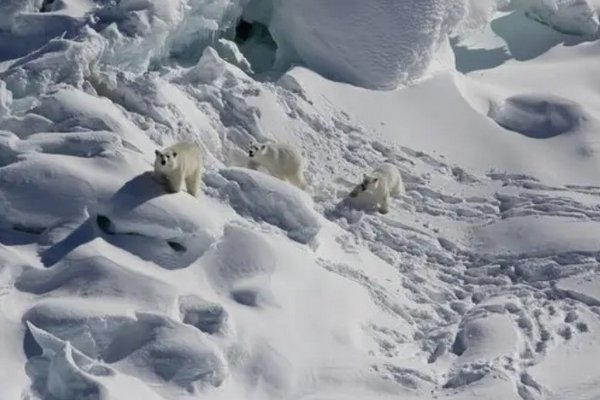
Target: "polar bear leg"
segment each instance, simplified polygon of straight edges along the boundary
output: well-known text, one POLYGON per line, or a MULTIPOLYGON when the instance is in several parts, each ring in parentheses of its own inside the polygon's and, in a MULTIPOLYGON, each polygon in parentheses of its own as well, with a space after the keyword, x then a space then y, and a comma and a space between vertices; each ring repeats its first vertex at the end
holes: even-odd
POLYGON ((200 179, 200 175, 201 175, 199 170, 196 170, 188 176, 186 177, 185 181, 187 190, 189 194, 195 197, 197 197, 199 189, 200 179))
POLYGON ((167 188, 171 193, 175 193, 180 191, 182 187, 183 181, 183 171, 177 171, 167 178, 167 188))
POLYGON ((380 204, 379 211, 379 212, 383 214, 387 214, 389 212, 390 198, 389 193, 385 193, 385 194, 380 204))
POLYGON ((247 168, 254 170, 258 170, 260 166, 260 164, 253 160, 249 160, 247 164, 247 168))
POLYGON ((399 195, 405 192, 403 184, 400 181, 396 183, 396 184, 391 191, 391 194, 394 195, 394 196, 399 195))
POLYGON ((301 172, 299 172, 294 175, 290 176, 288 179, 289 182, 299 188, 304 190, 307 186, 306 182, 301 172))
POLYGON ((361 191, 361 185, 356 185, 353 190, 349 193, 349 197, 354 198, 356 198, 358 196, 361 191))

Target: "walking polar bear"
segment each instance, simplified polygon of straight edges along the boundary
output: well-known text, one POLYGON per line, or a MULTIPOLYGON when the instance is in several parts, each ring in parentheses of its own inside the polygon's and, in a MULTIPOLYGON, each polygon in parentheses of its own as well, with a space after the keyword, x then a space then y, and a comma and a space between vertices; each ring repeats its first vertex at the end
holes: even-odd
POLYGON ((306 164, 305 160, 301 153, 297 148, 285 143, 268 142, 266 143, 253 143, 250 147, 248 153, 248 168, 256 170, 260 167, 264 168, 272 175, 280 179, 288 182, 304 190, 307 186, 304 176, 304 171, 306 164))
POLYGON ((201 149, 196 144, 185 142, 180 142, 160 151, 155 149, 154 174, 156 180, 165 185, 168 190, 173 193, 181 191, 184 183, 189 194, 197 198, 203 167, 201 149))
POLYGON ((369 205, 377 207, 380 213, 385 214, 389 212, 390 201, 390 197, 404 193, 405 189, 401 176, 397 168, 393 164, 385 162, 381 164, 369 174, 364 174, 363 181, 354 188, 350 193, 350 198, 355 198, 359 197, 369 205))

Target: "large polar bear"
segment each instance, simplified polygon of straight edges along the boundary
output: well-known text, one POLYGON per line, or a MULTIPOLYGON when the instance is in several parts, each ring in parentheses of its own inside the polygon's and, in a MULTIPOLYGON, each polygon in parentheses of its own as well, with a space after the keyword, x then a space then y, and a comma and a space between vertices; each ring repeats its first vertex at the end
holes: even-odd
POLYGON ((392 196, 404 193, 405 189, 401 176, 398 170, 393 164, 385 162, 381 164, 373 171, 369 174, 364 174, 363 181, 354 188, 350 193, 350 198, 356 198, 360 196, 361 200, 369 205, 378 207, 379 212, 384 214, 389 212, 390 198, 392 196))
POLYGON ((284 180, 302 189, 306 189, 306 182, 304 178, 304 171, 306 164, 305 160, 300 151, 293 146, 285 143, 268 142, 266 143, 253 143, 250 147, 248 153, 249 158, 248 163, 248 167, 255 170, 261 167, 265 168, 270 174, 282 180, 284 180))
POLYGON ((186 142, 179 142, 161 151, 155 150, 154 172, 154 176, 160 183, 165 184, 168 190, 173 193, 181 191, 184 181, 188 193, 197 198, 203 166, 202 161, 202 154, 198 145, 186 142))

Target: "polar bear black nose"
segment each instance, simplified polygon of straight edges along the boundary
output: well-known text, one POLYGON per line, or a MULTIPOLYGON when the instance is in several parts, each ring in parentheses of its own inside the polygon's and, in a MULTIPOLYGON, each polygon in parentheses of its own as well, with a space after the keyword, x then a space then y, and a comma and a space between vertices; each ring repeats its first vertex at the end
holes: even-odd
POLYGON ((166 165, 166 161, 164 160, 162 160, 161 163, 163 166, 166 165))

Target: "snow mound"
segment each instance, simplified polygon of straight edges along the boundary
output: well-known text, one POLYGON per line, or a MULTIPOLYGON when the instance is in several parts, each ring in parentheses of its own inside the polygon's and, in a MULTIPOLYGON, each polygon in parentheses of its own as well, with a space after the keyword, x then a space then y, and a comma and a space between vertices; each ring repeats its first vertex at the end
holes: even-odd
POLYGON ((133 178, 124 184, 106 203, 99 205, 96 214, 96 221, 100 229, 107 235, 106 239, 112 241, 145 259, 154 261, 166 268, 176 268, 186 266, 201 255, 214 241, 216 237, 220 236, 223 219, 210 206, 219 207, 213 200, 202 196, 198 199, 185 192, 171 194, 166 192, 163 186, 156 182, 149 171, 133 178), (180 262, 175 262, 173 251, 184 253, 180 262), (146 250, 148 240, 156 244, 151 251, 146 250))
POLYGON ((95 65, 99 60, 105 48, 105 42, 94 32, 90 29, 86 29, 79 40, 61 39, 53 39, 42 47, 15 62, 5 71, 0 74, 0 78, 6 82, 8 89, 12 91, 14 96, 20 98, 30 94, 43 92, 48 86, 52 86, 57 82, 63 82, 81 88, 85 78, 90 75, 95 65))
POLYGON ((481 360, 487 360, 506 355, 515 355, 518 350, 517 345, 518 341, 516 328, 511 320, 507 315, 503 314, 490 313, 485 315, 473 315, 466 318, 461 324, 454 343, 452 349, 454 353, 460 356, 460 362, 471 362, 481 360))
POLYGON ((150 275, 145 275, 129 266, 139 264, 139 259, 100 240, 87 238, 81 240, 78 246, 50 268, 43 269, 31 268, 25 269, 15 281, 15 288, 25 292, 55 297, 60 296, 77 296, 121 299, 127 303, 155 309, 170 309, 177 302, 176 295, 168 283, 150 275))
POLYGON ((105 361, 116 366, 120 371, 133 373, 151 381, 167 381, 175 384, 192 393, 206 385, 219 386, 227 374, 227 366, 225 358, 215 344, 208 339, 207 335, 192 326, 178 323, 158 314, 146 313, 136 313, 136 323, 124 326, 116 333, 112 343, 106 348, 103 357, 105 361))
POLYGON ((239 214, 272 224, 284 230, 290 238, 304 244, 312 243, 321 227, 320 216, 312 209, 312 201, 308 195, 300 190, 278 179, 264 173, 243 168, 228 168, 220 170, 217 174, 206 174, 205 179, 207 185, 217 190, 220 197, 226 199, 229 203, 239 214))
POLYGON ((222 333, 227 330, 227 325, 229 317, 227 311, 219 304, 209 302, 195 295, 186 295, 179 298, 179 308, 181 320, 185 323, 193 326, 197 328, 201 331, 209 334, 222 333))
POLYGON ((575 102, 552 95, 542 94, 517 95, 507 98, 503 104, 490 110, 490 117, 500 125, 508 129, 532 138, 545 139, 577 130, 588 118, 586 113, 582 106, 575 102))
POLYGON ((325 2, 314 0, 289 0, 275 3, 269 20, 261 22, 269 24, 269 29, 278 47, 277 62, 285 65, 296 62, 300 62, 328 78, 375 89, 391 89, 410 79, 418 78, 425 73, 441 44, 447 40, 447 36, 464 15, 466 7, 464 1, 424 0, 416 2, 409 0, 378 0, 367 2, 356 0, 336 0, 325 2))
POLYGON ((233 27, 236 19, 241 13, 240 1, 232 0, 225 0, 214 2, 208 2, 201 0, 176 0, 169 2, 151 0, 146 2, 126 1, 117 3, 107 2, 93 12, 95 22, 94 27, 109 44, 102 59, 108 64, 139 74, 145 72, 154 65, 158 65, 170 59, 176 59, 185 64, 193 63, 199 58, 202 50, 213 41, 214 37, 219 35, 233 27))
MULTIPOLYGON (((100 360, 96 360, 85 355, 70 343, 38 327, 26 320, 26 326, 31 338, 30 346, 36 346, 40 351, 30 355, 26 365, 27 371, 38 394, 45 398, 61 400, 80 399, 103 399, 126 400, 131 396, 153 400, 160 400, 164 399, 137 377, 132 377, 116 370, 123 365, 110 366, 100 360)), ((191 357, 183 361, 178 360, 179 370, 169 377, 183 383, 189 391, 193 392, 198 383, 192 382, 195 372, 206 377, 214 371, 201 368, 210 364, 210 353, 199 351, 197 343, 191 347, 189 342, 180 344, 191 357), (180 379, 187 374, 187 378, 180 379)), ((154 359, 159 364, 165 360, 160 357, 168 357, 177 353, 172 351, 178 346, 167 343, 152 348, 157 352, 154 359)), ((122 344, 139 344, 140 340, 148 342, 148 336, 141 334, 123 341, 122 344)), ((160 321, 152 321, 152 317, 139 314, 138 318, 156 326, 160 326, 160 321)), ((130 332, 131 325, 124 330, 130 332)), ((160 336, 160 330, 154 335, 160 336)), ((165 371, 159 367, 157 371, 165 371)), ((115 338, 122 339, 118 334, 115 338)), ((152 347, 152 342, 147 346, 152 347)))
POLYGON ((229 291, 234 299, 243 305, 256 306, 263 299, 268 290, 270 276, 278 269, 279 252, 266 240, 264 236, 243 228, 235 226, 226 226, 223 238, 217 245, 206 257, 203 261, 208 265, 208 275, 217 287, 221 287, 229 291))
POLYGON ((97 195, 106 196, 115 189, 112 183, 112 178, 126 167, 123 161, 112 157, 102 158, 69 157, 69 163, 64 162, 63 155, 48 154, 33 152, 25 155, 18 161, 4 167, 0 176, 0 203, 2 207, 0 214, 0 225, 12 227, 31 232, 40 232, 59 221, 78 217, 87 206, 93 203, 97 195), (36 195, 36 193, 44 193, 43 197, 36 195), (89 182, 96 182, 93 187, 89 182))
POLYGON ((96 362, 72 347, 70 343, 62 340, 27 321, 27 328, 43 351, 42 355, 33 357, 28 361, 27 368, 32 375, 39 392, 57 399, 64 400, 75 398, 102 398, 106 396, 103 387, 97 378, 115 375, 113 370, 96 362))
POLYGON ((59 89, 43 99, 38 106, 31 110, 34 113, 50 120, 53 124, 54 131, 87 130, 98 131, 107 130, 117 133, 122 139, 128 148, 144 154, 152 154, 157 145, 152 143, 146 134, 128 118, 121 108, 106 98, 96 96, 80 90, 68 89, 59 89))
POLYGON ((132 324, 135 320, 134 313, 120 302, 102 301, 95 299, 78 299, 74 302, 72 297, 49 298, 37 304, 26 312, 23 316, 23 321, 26 321, 63 340, 68 341, 79 351, 94 359, 101 357, 107 347, 111 342, 117 331, 127 324, 132 324))

